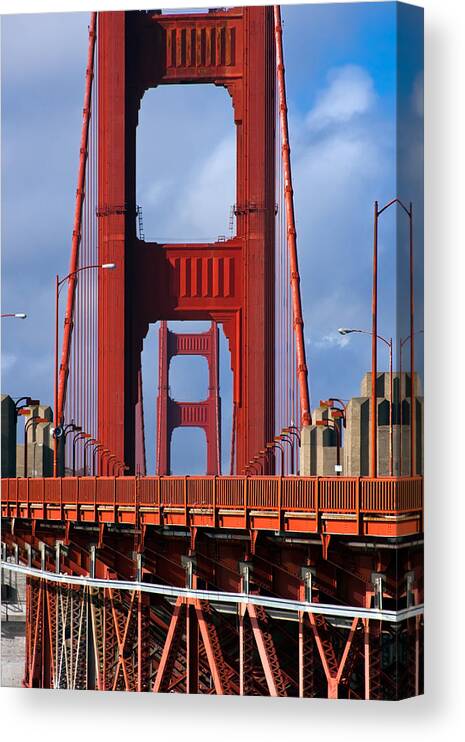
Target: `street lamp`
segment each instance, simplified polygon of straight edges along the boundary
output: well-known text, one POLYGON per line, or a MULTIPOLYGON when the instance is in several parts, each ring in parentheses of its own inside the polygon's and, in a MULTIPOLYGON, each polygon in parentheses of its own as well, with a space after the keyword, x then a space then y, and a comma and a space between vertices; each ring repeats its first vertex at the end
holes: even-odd
MULTIPOLYGON (((399 438, 400 457, 399 475, 402 475, 402 471, 403 461, 402 463, 403 433, 402 429, 403 423, 402 394, 400 393, 400 399, 399 422, 400 431, 399 438)), ((410 338, 410 334, 404 338, 400 338, 399 343, 399 365, 400 387, 400 392, 402 389, 402 355, 403 347, 410 338)), ((413 471, 413 463, 412 452, 410 458, 411 476, 413 471)), ((412 394, 414 383, 413 377, 411 377, 411 400, 412 398, 412 394)), ((425 330, 419 330, 414 333, 414 335, 423 334, 425 330)), ((411 404, 411 419, 414 413, 414 410, 411 404)), ((411 446, 412 444, 412 438, 411 440, 411 446)))
POLYGON ((27 456, 27 436, 29 428, 34 424, 49 423, 51 421, 38 415, 34 415, 29 419, 25 421, 24 432, 24 475, 27 479, 28 454, 27 456))
POLYGON ((285 449, 281 444, 276 441, 265 444, 268 451, 277 450, 281 451, 281 476, 285 475, 284 474, 285 464, 285 449))
POLYGON ((265 451, 261 451, 257 454, 249 461, 249 466, 255 469, 255 474, 260 475, 264 473, 264 465, 261 459, 266 452, 265 451))
POLYGON ((12 318, 25 319, 28 315, 24 313, 4 313, 6 314, 1 314, 1 318, 12 318))
POLYGON ((91 434, 81 431, 79 431, 74 435, 73 440, 72 464, 72 476, 75 477, 76 475, 76 470, 75 466, 76 462, 76 443, 80 440, 91 438, 91 434))
POLYGON ((98 476, 98 471, 97 454, 104 448, 104 444, 100 443, 95 446, 93 453, 93 457, 92 472, 94 476, 98 476))
POLYGON ((285 443, 289 444, 290 448, 291 458, 291 475, 294 475, 294 442, 293 438, 281 432, 281 435, 275 436, 274 441, 282 441, 285 443))
POLYGON ((117 476, 124 476, 124 472, 127 470, 129 470, 129 466, 125 465, 124 462, 118 461, 116 463, 118 468, 116 477, 117 476), (122 471, 122 475, 121 473, 122 471))
MULTIPOLYGON (((389 422, 390 434, 390 476, 393 476, 393 425, 392 416, 393 394, 393 344, 392 337, 388 339, 378 334, 375 337, 385 343, 389 350, 389 366, 390 388, 389 422)), ((372 376, 372 388, 371 392, 372 406, 371 444, 375 446, 374 450, 377 450, 377 406, 376 383, 376 377, 377 373, 375 373, 375 385, 373 388, 373 373, 372 376), (373 416, 375 421, 375 426, 373 426, 373 416)), ((372 336, 374 334, 368 330, 348 328, 339 328, 338 331, 341 335, 345 335, 353 333, 360 333, 372 336)))
POLYGON ((62 449, 62 456, 58 457, 63 464, 63 471, 60 476, 64 476, 64 466, 65 448, 67 436, 72 432, 78 432, 82 431, 82 427, 77 425, 73 421, 66 425, 53 430, 53 437, 58 439, 58 447, 62 449))
POLYGON ((91 438, 87 440, 84 444, 83 459, 83 470, 84 476, 87 476, 87 450, 88 446, 93 445, 98 443, 97 439, 91 437, 91 438))
POLYGON ((114 467, 117 461, 117 458, 115 454, 113 454, 108 457, 107 462, 107 476, 114 476, 114 467), (112 462, 111 467, 110 466, 110 462, 112 462))
POLYGON ((115 459, 112 466, 112 476, 116 477, 121 467, 121 463, 115 456, 115 459))
POLYGON ((341 435, 339 427, 335 420, 323 419, 315 422, 316 426, 321 427, 326 427, 335 430, 336 434, 336 454, 337 476, 340 476, 340 454, 341 442, 340 435, 341 435), (332 427, 330 426, 332 422, 332 427))
MULTIPOLYGON (((103 475, 103 463, 104 457, 110 457, 112 456, 111 451, 110 449, 104 449, 101 453, 102 477, 103 475)), ((106 463, 106 476, 108 476, 108 460, 106 463)))
MULTIPOLYGON (((96 269, 112 269, 116 268, 116 263, 105 263, 101 264, 95 264, 83 266, 71 272, 61 279, 58 274, 56 275, 55 294, 55 357, 54 390, 54 426, 56 431, 62 422, 59 418, 58 405, 59 386, 58 353, 59 319, 59 295, 61 287, 66 280, 73 278, 79 273, 85 270, 96 269)), ((57 467, 58 437, 55 437, 54 446, 54 477, 57 477, 57 467)))
POLYGON ((40 405, 40 400, 33 399, 29 396, 25 396, 20 398, 15 399, 15 409, 16 419, 20 415, 24 414, 28 415, 28 412, 22 412, 27 408, 40 405))
POLYGON ((342 399, 330 397, 329 396, 328 400, 320 400, 320 406, 329 408, 331 410, 335 411, 339 411, 343 414, 340 415, 343 421, 343 427, 346 428, 346 405, 342 399), (334 403, 338 403, 341 407, 336 407, 334 403))
MULTIPOLYGON (((282 433, 288 435, 292 436, 296 439, 299 450, 301 446, 301 438, 299 429, 295 425, 291 425, 282 429, 282 433)), ((298 459, 297 464, 297 475, 301 474, 300 473, 300 463, 298 459)))
MULTIPOLYGON (((414 406, 413 382, 414 372, 414 288, 413 263, 413 205, 410 201, 409 208, 398 198, 394 198, 381 208, 376 200, 374 204, 374 227, 373 250, 373 277, 372 300, 372 367, 371 371, 372 379, 372 411, 371 430, 372 448, 370 458, 370 476, 373 478, 377 476, 377 437, 376 432, 377 424, 376 389, 375 391, 377 368, 377 346, 376 339, 378 337, 377 330, 378 294, 378 223, 380 215, 394 205, 398 205, 406 214, 409 220, 409 259, 410 327, 410 356, 412 384, 411 389, 411 405, 412 411, 414 406)), ((414 427, 414 419, 412 415, 411 428, 411 475, 415 474, 414 445, 415 436, 414 427)))

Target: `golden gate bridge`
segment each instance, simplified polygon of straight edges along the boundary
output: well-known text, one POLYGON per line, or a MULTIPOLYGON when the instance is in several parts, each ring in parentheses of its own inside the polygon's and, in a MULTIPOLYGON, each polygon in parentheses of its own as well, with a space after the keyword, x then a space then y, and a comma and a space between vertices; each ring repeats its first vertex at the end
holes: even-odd
POLYGON ((56 281, 56 336, 54 477, 2 479, 3 568, 27 574, 26 687, 315 697, 397 699, 420 693, 422 688, 422 541, 423 483, 414 466, 406 477, 379 477, 373 455, 369 477, 318 477, 299 474, 303 430, 312 424, 298 262, 280 9, 278 5, 165 15, 159 11, 101 12, 91 16, 75 213, 69 275, 56 281), (136 200, 136 131, 141 100, 148 88, 177 84, 214 84, 228 89, 237 135, 236 233, 215 243, 164 244, 145 241, 136 200), (150 323, 160 322, 156 476, 147 476, 141 354, 150 323), (200 402, 176 402, 169 395, 169 360, 180 354, 205 356, 209 369, 209 396, 200 402), (203 428, 207 441, 207 476, 172 476, 170 462, 171 431, 182 426, 203 428), (227 337, 233 380, 230 474, 221 474, 221 405, 218 380, 218 332, 227 337), (201 333, 174 333, 166 323, 175 320, 208 320, 211 329, 201 333), (67 292, 61 354, 59 346, 58 300, 64 286, 67 292))

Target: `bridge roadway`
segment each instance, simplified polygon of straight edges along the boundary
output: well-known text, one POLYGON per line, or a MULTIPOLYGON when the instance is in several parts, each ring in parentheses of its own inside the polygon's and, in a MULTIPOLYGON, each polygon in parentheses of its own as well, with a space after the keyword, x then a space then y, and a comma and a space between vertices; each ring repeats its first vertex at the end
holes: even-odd
POLYGON ((317 534, 386 537, 412 536, 423 531, 423 477, 382 478, 336 477, 225 476, 211 477, 99 477, 19 478, 1 479, 1 517, 47 521, 64 521, 88 523, 137 525, 277 531, 317 534))

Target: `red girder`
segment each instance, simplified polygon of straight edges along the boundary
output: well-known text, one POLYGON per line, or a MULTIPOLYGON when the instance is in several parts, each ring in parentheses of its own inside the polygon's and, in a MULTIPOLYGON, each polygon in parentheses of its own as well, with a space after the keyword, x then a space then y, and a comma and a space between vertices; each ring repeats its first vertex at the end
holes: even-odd
MULTIPOLYGON (((262 611, 244 606, 238 625, 204 601, 181 600, 179 634, 174 642, 170 625, 172 610, 166 601, 137 592, 109 596, 107 590, 45 585, 40 599, 40 582, 35 579, 29 590, 25 685, 107 689, 118 688, 147 690, 163 678, 163 690, 232 693, 291 695, 399 698, 411 694, 413 688, 421 690, 421 623, 414 620, 389 640, 389 627, 383 628, 374 620, 363 630, 356 620, 349 631, 321 617, 304 614, 300 623, 277 622, 262 611), (398 657, 395 665, 382 664, 381 643, 392 642, 393 662, 401 642, 406 646, 413 671, 398 657), (190 609, 194 635, 189 656, 185 624, 190 609), (95 661, 86 662, 86 646, 91 648, 95 661), (299 666, 299 684, 289 674, 299 666), (63 640, 65 631, 70 638, 68 646, 63 640)), ((295 598, 295 574, 307 558, 315 565, 314 588, 318 592, 333 584, 337 601, 339 576, 346 591, 348 585, 343 573, 321 558, 321 546, 279 546, 263 535, 252 557, 246 541, 222 542, 200 535, 196 541, 199 575, 208 588, 239 590, 240 571, 233 580, 234 566, 247 555, 252 566, 251 579, 254 591, 260 585, 268 595, 276 586, 275 573, 280 575, 280 595, 295 598), (290 580, 287 589, 283 578, 287 574, 290 580), (221 564, 229 565, 228 570, 220 569, 221 564)), ((188 553, 190 539, 158 535, 149 530, 143 541, 143 573, 168 584, 184 586, 185 575, 180 556, 188 553)), ((133 580, 136 571, 132 552, 136 531, 118 532, 107 529, 103 534, 94 565, 96 575, 133 580)), ((44 543, 46 568, 54 572, 54 543, 65 531, 39 521, 33 537, 28 523, 20 519, 14 523, 14 532, 5 527, 4 536, 11 554, 13 544, 19 545, 20 560, 27 557, 26 545, 32 546, 32 565, 40 567, 40 543, 44 543)), ((95 543, 95 532, 79 526, 71 531, 68 548, 61 551, 60 572, 88 574, 90 567, 90 545, 95 543)), ((420 561, 411 548, 400 551, 384 550, 382 560, 389 580, 394 573, 416 571, 415 585, 421 585, 420 561)), ((381 562, 376 552, 365 552, 346 546, 352 561, 358 558, 364 575, 375 569, 381 562)), ((343 593, 351 602, 364 595, 359 579, 353 581, 354 594, 343 593)), ((397 579, 398 596, 405 595, 405 589, 397 579)), ((365 581, 368 601, 373 588, 365 581)), ((325 591, 319 600, 329 601, 325 591)), ((415 602, 422 598, 415 592, 415 602)))

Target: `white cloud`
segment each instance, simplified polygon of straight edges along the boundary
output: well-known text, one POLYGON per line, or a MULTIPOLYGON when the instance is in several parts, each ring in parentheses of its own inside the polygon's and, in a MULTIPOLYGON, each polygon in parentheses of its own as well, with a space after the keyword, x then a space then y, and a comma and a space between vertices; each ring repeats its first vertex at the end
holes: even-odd
POLYGON ((222 140, 206 159, 199 173, 193 173, 192 183, 188 185, 187 195, 180 215, 186 224, 191 224, 195 231, 201 233, 215 237, 219 234, 225 234, 228 226, 228 207, 225 203, 232 205, 235 199, 234 186, 235 182, 236 148, 234 138, 229 137, 222 140), (225 199, 225 195, 229 193, 229 199, 225 199))
POLYGON ((349 344, 350 340, 348 336, 341 335, 337 332, 330 332, 322 337, 313 344, 319 348, 330 348, 334 347, 343 348, 349 344))
POLYGON ((345 65, 339 68, 335 68, 328 73, 328 87, 319 93, 314 107, 307 116, 307 125, 313 130, 320 130, 329 125, 348 122, 356 116, 366 113, 372 108, 375 101, 376 95, 372 78, 362 67, 355 65, 345 65))

